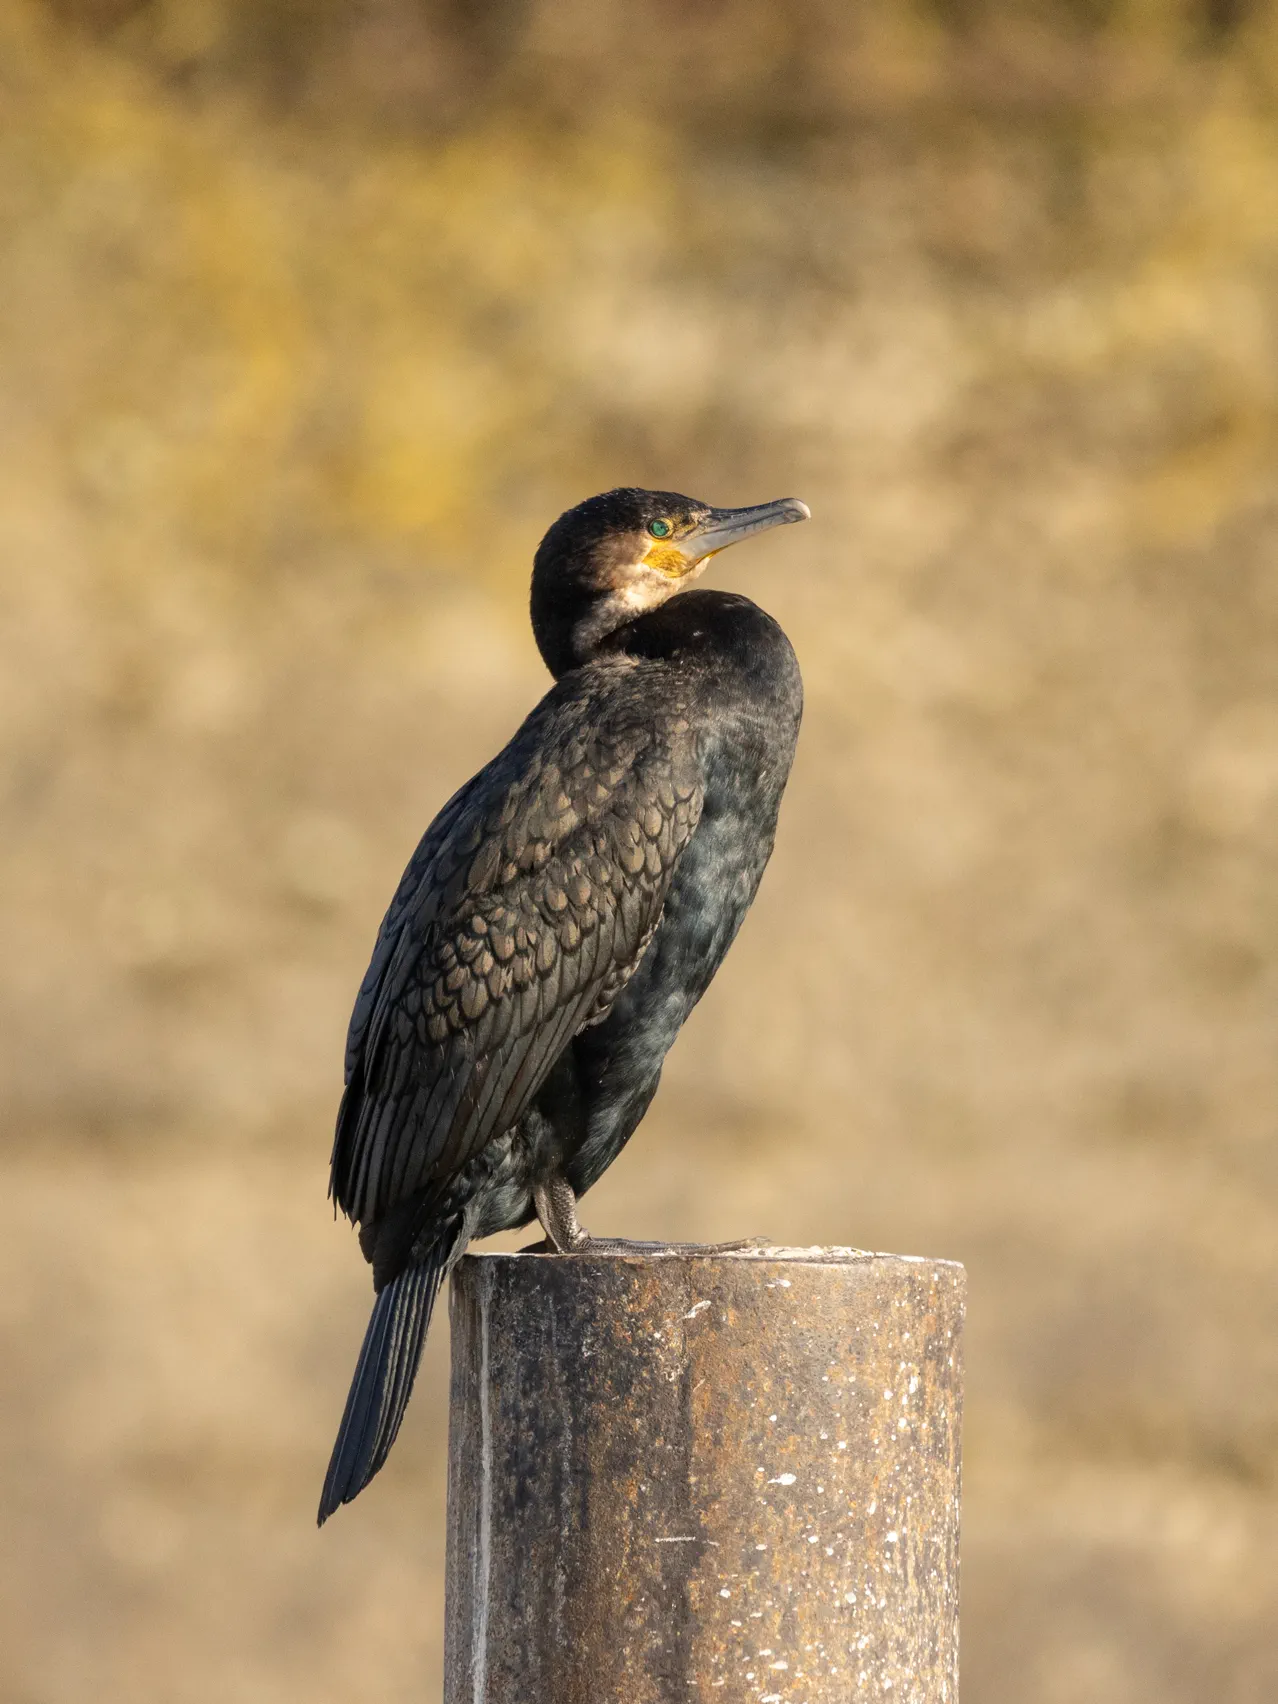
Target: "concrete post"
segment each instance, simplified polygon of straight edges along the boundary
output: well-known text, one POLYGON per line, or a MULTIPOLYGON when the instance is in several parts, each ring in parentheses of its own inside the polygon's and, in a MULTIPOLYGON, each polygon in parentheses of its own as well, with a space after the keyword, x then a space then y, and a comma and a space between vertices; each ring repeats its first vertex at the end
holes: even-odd
POLYGON ((949 1262, 838 1250, 774 1248, 745 1251, 466 1256, 454 1274, 445 1704, 839 1704, 870 1696, 911 1704, 953 1704, 957 1700, 959 1480, 964 1269, 949 1262))

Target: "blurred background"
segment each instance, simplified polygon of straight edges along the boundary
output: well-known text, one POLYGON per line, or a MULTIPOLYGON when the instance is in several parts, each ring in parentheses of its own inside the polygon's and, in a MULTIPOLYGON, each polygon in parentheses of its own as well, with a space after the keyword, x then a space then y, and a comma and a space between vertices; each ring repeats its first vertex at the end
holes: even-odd
POLYGON ((501 744, 546 684, 525 619, 531 552, 561 508, 617 482, 669 486, 727 505, 800 494, 815 520, 720 559, 707 582, 748 592, 784 622, 807 677, 808 713, 774 862, 737 948, 680 1042, 644 1131, 586 1203, 595 1231, 708 1239, 751 1233, 958 1257, 971 1273, 964 1560, 964 1704, 1267 1704, 1278 1695, 1278 5, 1227 0, 0 0, 0 915, 0 1165, 0 1695, 7 1704, 428 1704, 440 1694, 447 1333, 440 1315, 404 1432, 385 1474, 319 1537, 313 1511, 371 1296, 354 1238, 324 1201, 345 1021, 383 908, 418 834, 448 793, 501 744))

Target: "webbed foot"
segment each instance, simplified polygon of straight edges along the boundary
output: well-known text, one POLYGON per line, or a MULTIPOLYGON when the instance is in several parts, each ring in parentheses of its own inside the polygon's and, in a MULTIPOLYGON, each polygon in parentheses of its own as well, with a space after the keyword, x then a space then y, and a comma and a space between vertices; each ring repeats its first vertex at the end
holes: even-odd
POLYGON ((619 1238, 588 1238, 589 1251, 624 1253, 670 1253, 696 1255, 710 1255, 735 1252, 751 1248, 770 1247, 772 1239, 760 1235, 731 1241, 711 1244, 679 1241, 655 1241, 619 1238))
POLYGON ((647 1254, 715 1255, 771 1246, 772 1238, 758 1236, 712 1244, 592 1236, 582 1231, 580 1240, 567 1247, 558 1247, 548 1238, 528 1246, 518 1252, 537 1253, 647 1254))

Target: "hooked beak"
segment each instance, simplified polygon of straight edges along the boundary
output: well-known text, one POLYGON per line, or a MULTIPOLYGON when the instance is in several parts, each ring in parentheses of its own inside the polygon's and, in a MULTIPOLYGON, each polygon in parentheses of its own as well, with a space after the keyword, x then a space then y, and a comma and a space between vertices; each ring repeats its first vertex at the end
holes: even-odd
POLYGON ((712 509, 687 533, 678 540, 678 547, 692 565, 753 534, 778 526, 807 520, 811 517, 809 507, 800 500, 791 498, 743 508, 712 509))

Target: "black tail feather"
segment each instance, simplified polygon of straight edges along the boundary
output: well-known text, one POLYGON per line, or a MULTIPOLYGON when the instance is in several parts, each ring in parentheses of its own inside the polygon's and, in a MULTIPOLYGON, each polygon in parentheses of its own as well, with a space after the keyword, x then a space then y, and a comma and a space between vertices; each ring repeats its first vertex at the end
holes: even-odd
POLYGON ((425 1261, 411 1266, 380 1290, 368 1325, 321 1495, 318 1517, 320 1526, 341 1505, 352 1500, 382 1467, 393 1444, 410 1397, 435 1300, 458 1246, 455 1234, 442 1237, 425 1261))

